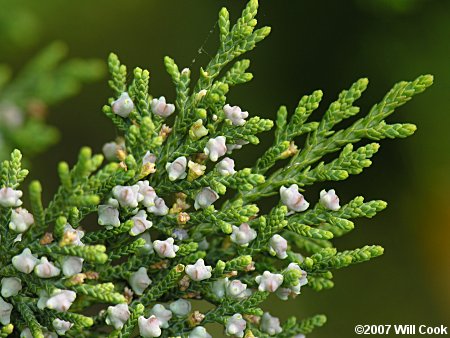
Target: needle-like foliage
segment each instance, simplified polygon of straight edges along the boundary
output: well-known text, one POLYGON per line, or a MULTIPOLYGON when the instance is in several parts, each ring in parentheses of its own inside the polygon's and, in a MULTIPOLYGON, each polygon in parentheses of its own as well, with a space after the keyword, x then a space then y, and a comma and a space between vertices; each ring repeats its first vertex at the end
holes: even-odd
POLYGON ((398 83, 366 114, 354 104, 368 86, 367 78, 358 80, 321 114, 317 112, 322 96, 321 90, 302 97, 293 113, 281 106, 274 122, 255 116, 228 102, 227 95, 231 87, 252 80, 248 60, 239 58, 268 35, 270 27, 256 28, 257 0, 251 0, 235 24, 231 25, 227 9, 221 9, 219 16, 220 47, 194 83, 189 69, 180 70, 173 59, 166 57, 164 63, 177 91, 174 105, 149 93, 150 72, 137 67, 130 73, 114 53, 108 59, 113 95, 102 109, 122 134, 121 138, 104 146, 104 155, 93 155, 88 147, 82 149, 76 164, 61 163, 58 168, 61 186, 46 207, 42 204, 40 183, 32 182, 29 189, 31 212, 21 208, 22 191, 18 187, 28 173, 21 166, 21 153, 14 150, 9 161, 2 162, 0 174, 1 288, 0 311, 1 335, 6 336, 14 330, 24 337, 44 337, 64 334, 69 337, 211 337, 207 331, 210 323, 222 324, 227 335, 241 337, 301 337, 327 322, 323 314, 300 320, 293 317, 282 323, 265 311, 265 301, 271 293, 284 300, 297 296, 305 286, 318 291, 333 287, 333 271, 381 256, 383 248, 374 244, 339 252, 333 245, 332 238, 348 234, 355 226, 354 219, 374 216, 387 206, 382 200, 366 201, 361 196, 342 202, 334 190, 323 190, 318 197, 309 194, 309 186, 317 182, 343 180, 369 167, 382 139, 407 137, 415 133, 415 125, 405 123, 389 123, 386 119, 399 107, 433 83, 430 74, 411 81, 398 83), (275 126, 275 141, 251 168, 242 168, 232 159, 246 143, 258 144, 260 135, 275 126), (263 198, 279 195, 279 202, 267 213, 259 211, 258 204, 263 198), (196 309, 197 299, 209 303, 211 309, 203 313, 196 309), (355 119, 349 127, 339 129, 339 122, 349 118, 355 119), (93 220, 89 215, 96 215, 99 227, 89 231, 93 220), (306 135, 305 144, 296 144, 300 135, 306 135), (165 121, 172 113, 176 116, 173 124, 165 121))

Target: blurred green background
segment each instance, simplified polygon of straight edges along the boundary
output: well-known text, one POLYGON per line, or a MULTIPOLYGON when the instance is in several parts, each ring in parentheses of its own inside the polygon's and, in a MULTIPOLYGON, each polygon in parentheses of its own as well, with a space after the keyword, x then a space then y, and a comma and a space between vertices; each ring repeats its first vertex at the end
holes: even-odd
MULTIPOLYGON (((391 120, 414 122, 419 128, 414 137, 400 141, 385 141, 372 166, 361 175, 326 187, 336 187, 343 202, 362 194, 368 199, 385 199, 389 204, 388 209, 372 220, 359 220, 353 233, 339 240, 337 244, 340 249, 360 247, 367 243, 385 246, 385 256, 370 263, 357 266, 335 273, 335 289, 318 293, 307 289, 293 302, 270 302, 266 307, 272 314, 285 318, 289 315, 305 316, 324 312, 328 317, 328 324, 309 336, 314 337, 352 337, 355 324, 403 324, 450 325, 450 105, 450 1, 442 0, 278 1, 261 0, 259 23, 272 26, 272 35, 250 54, 255 79, 248 84, 233 90, 229 96, 230 103, 240 105, 252 114, 272 118, 280 104, 286 104, 292 111, 300 96, 321 88, 325 94, 321 112, 343 90, 359 77, 368 77, 371 84, 359 104, 366 111, 397 81, 414 79, 419 74, 430 73, 435 75, 435 85, 399 110, 391 120)), ((169 78, 165 73, 162 60, 165 55, 173 56, 180 67, 189 67, 196 73, 199 67, 207 62, 217 46, 217 29, 215 22, 219 8, 226 5, 235 19, 246 1, 199 0, 181 1, 105 1, 31 1, 17 0, 13 2, 0 0, 3 9, 0 18, 0 61, 12 64, 17 70, 37 51, 53 40, 62 40, 69 46, 71 56, 105 59, 110 51, 115 51, 130 68, 137 66, 148 68, 151 73, 151 91, 154 96, 164 95, 173 102, 174 91, 169 78)), ((63 159, 73 163, 81 146, 89 145, 99 153, 104 143, 117 137, 113 127, 100 111, 110 93, 105 80, 85 87, 81 94, 53 108, 48 121, 61 130, 61 142, 33 161, 32 177, 44 181, 47 197, 57 188, 56 164, 63 159)), ((248 146, 236 156, 240 166, 252 163, 272 140, 270 133, 259 146, 248 146)), ((313 197, 321 186, 306 194, 313 197)))

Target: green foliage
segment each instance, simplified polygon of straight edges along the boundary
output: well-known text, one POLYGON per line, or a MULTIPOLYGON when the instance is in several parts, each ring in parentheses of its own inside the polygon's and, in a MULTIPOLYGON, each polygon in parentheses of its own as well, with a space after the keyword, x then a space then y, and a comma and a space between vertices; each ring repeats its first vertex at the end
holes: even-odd
POLYGON ((4 159, 13 148, 20 148, 26 156, 31 156, 41 152, 57 141, 59 137, 58 131, 45 123, 45 118, 48 113, 48 108, 78 93, 82 84, 98 80, 104 73, 104 66, 99 60, 90 60, 74 59, 64 60, 68 53, 66 46, 60 42, 54 42, 44 49, 31 60, 16 74, 12 75, 12 70, 6 65, 0 65, 0 159, 4 159))
MULTIPOLYGON (((0 168, 1 278, 17 277, 22 285, 22 293, 3 297, 13 308, 11 323, 17 332, 28 329, 35 338, 57 328, 57 319, 73 323, 66 331, 69 337, 109 336, 126 338, 153 329, 152 336, 184 337, 210 323, 223 324, 228 335, 270 337, 269 324, 279 338, 309 333, 326 322, 325 316, 319 315, 298 321, 292 317, 281 325, 266 323, 265 301, 271 292, 285 300, 300 293, 303 286, 319 291, 334 287, 332 271, 381 256, 384 249, 377 245, 342 251, 335 249, 331 240, 354 230, 356 217, 372 217, 387 206, 379 200, 365 202, 360 195, 342 206, 334 190, 324 191, 316 199, 309 192, 309 186, 317 182, 344 180, 370 166, 380 144, 364 141, 406 137, 414 133, 415 127, 409 124, 388 124, 386 120, 396 109, 433 83, 431 75, 421 76, 410 82, 400 82, 364 116, 354 104, 368 85, 367 79, 358 80, 329 106, 320 120, 311 122, 323 96, 321 90, 302 97, 291 117, 284 106, 277 112, 274 143, 252 168, 235 170, 232 158, 222 158, 249 143, 258 145, 258 135, 274 127, 273 121, 252 116, 226 102, 229 89, 251 80, 248 60, 237 60, 271 32, 267 27, 256 29, 257 1, 251 0, 235 24, 230 23, 228 11, 223 8, 219 14, 220 47, 208 65, 200 70, 198 81, 194 85, 189 68, 180 71, 173 58, 165 57, 165 66, 175 86, 176 97, 174 105, 149 93, 149 71, 136 67, 130 75, 114 53, 108 59, 113 95, 102 109, 123 135, 123 142, 108 143, 104 155, 93 155, 89 148, 82 148, 75 166, 63 162, 57 167, 61 185, 48 204, 42 204, 42 186, 36 180, 30 184, 29 197, 33 221, 25 221, 26 212, 20 208, 22 193, 17 189, 28 172, 21 168, 21 156, 18 150, 0 168), (267 212, 260 211, 258 204, 262 199, 280 193, 280 202, 267 212), (190 299, 202 299, 212 306, 205 314, 191 308, 190 299), (338 124, 346 119, 353 119, 349 127, 340 129, 338 124), (166 118, 175 112, 175 120, 169 128, 166 118), (306 137, 305 145, 295 145, 301 135, 306 137), (97 310, 100 303, 103 309, 95 317, 87 316, 97 310), (88 229, 96 216, 99 228, 88 229)), ((13 328, 5 326, 1 334, 10 332, 13 328)))

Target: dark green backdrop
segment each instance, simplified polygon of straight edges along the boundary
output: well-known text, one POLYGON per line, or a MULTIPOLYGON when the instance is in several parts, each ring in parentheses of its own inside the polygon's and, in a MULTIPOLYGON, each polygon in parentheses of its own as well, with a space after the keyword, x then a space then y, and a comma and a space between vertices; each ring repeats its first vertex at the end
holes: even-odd
MULTIPOLYGON (((369 77, 371 85, 359 103, 365 112, 397 81, 413 78, 422 73, 435 74, 435 85, 424 94, 414 99, 392 118, 417 124, 419 128, 414 138, 395 142, 385 141, 372 166, 361 175, 335 185, 343 202, 360 193, 370 199, 386 199, 390 207, 373 220, 359 220, 355 232, 338 241, 338 248, 352 248, 366 244, 382 244, 385 248, 385 255, 381 259, 335 273, 335 289, 319 293, 307 289, 292 303, 271 302, 269 306, 271 313, 284 318, 293 313, 300 316, 321 313, 328 314, 329 323, 311 337, 352 337, 354 324, 450 324, 450 258, 449 254, 450 190, 450 1, 375 0, 357 1, 262 1, 260 8, 259 23, 272 26, 272 35, 250 55, 254 81, 233 91, 228 99, 255 114, 273 118, 279 104, 285 104, 292 109, 302 95, 320 88, 325 92, 325 104, 331 102, 339 92, 360 77, 369 77)), ((19 1, 34 21, 26 34, 40 36, 32 48, 22 48, 21 53, 0 45, 2 59, 18 67, 37 50, 52 40, 59 39, 69 44, 72 56, 105 58, 110 51, 116 52, 127 65, 150 68, 152 93, 173 99, 174 92, 161 60, 166 54, 174 57, 180 67, 188 66, 196 73, 198 68, 208 60, 217 43, 217 30, 214 25, 219 7, 227 6, 235 19, 246 1, 197 0, 183 1, 50 1, 31 1, 19 1)), ((84 88, 82 94, 52 109, 49 121, 62 130, 61 142, 34 161, 32 177, 42 179, 49 195, 56 187, 56 163, 61 160, 73 161, 80 146, 89 145, 99 152, 103 143, 116 137, 112 124, 101 114, 101 107, 110 94, 105 81, 84 88)), ((242 164, 253 162, 262 151, 259 146, 248 146, 240 155, 242 164)), ((269 144, 272 135, 267 135, 260 146, 269 144)))

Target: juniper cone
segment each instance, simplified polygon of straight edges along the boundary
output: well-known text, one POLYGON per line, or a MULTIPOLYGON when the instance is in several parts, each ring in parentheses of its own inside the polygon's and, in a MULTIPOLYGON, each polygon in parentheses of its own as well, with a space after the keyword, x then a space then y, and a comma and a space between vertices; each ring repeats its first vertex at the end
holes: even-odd
POLYGON ((359 173, 371 165, 371 160, 379 148, 378 140, 411 136, 417 127, 407 123, 389 123, 385 120, 399 107, 432 84, 432 76, 426 75, 409 82, 399 82, 368 112, 364 113, 354 104, 368 85, 367 79, 357 80, 321 113, 316 111, 322 98, 320 89, 302 97, 292 113, 281 105, 274 122, 257 116, 226 98, 233 86, 251 81, 250 60, 240 58, 271 32, 269 27, 256 28, 257 0, 251 0, 233 27, 225 7, 219 13, 220 46, 217 53, 200 73, 196 83, 191 85, 191 71, 186 68, 180 71, 174 60, 166 56, 164 63, 175 87, 176 99, 170 100, 171 93, 149 95, 149 71, 136 67, 130 74, 114 53, 108 59, 113 95, 102 109, 123 136, 120 140, 106 143, 103 156, 83 147, 75 164, 59 163, 58 170, 61 185, 49 203, 43 206, 41 184, 35 180, 28 187, 29 206, 22 203, 23 192, 21 184, 29 172, 21 166, 21 153, 16 149, 0 168, 1 284, 0 313, 1 338, 12 334, 27 337, 137 337, 211 337, 210 323, 220 323, 226 335, 241 337, 303 337, 327 321, 322 314, 282 322, 268 311, 265 300, 271 295, 287 301, 296 296, 306 287, 319 291, 333 287, 333 271, 380 256, 384 249, 376 244, 339 252, 333 246, 333 238, 345 235, 354 228, 353 218, 374 216, 387 206, 382 200, 365 201, 360 195, 350 200, 339 200, 339 191, 333 190, 333 183, 359 173), (239 166, 239 148, 258 144, 260 135, 275 127, 273 143, 251 168, 239 166), (261 212, 257 204, 268 196, 274 196, 277 201, 267 213, 261 212), (311 194, 310 185, 326 181, 329 188, 318 195, 311 194), (88 215, 95 215, 102 230, 89 231, 88 215), (211 310, 201 313, 193 299, 201 299, 211 304, 211 310), (354 123, 343 129, 335 128, 340 121, 354 117, 354 123), (296 143, 300 135, 306 135, 305 144, 296 143), (334 159, 323 161, 323 157, 334 153, 334 159), (356 148, 352 144, 371 141, 356 148))

